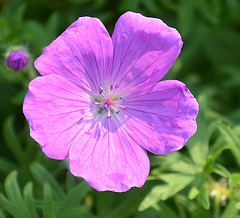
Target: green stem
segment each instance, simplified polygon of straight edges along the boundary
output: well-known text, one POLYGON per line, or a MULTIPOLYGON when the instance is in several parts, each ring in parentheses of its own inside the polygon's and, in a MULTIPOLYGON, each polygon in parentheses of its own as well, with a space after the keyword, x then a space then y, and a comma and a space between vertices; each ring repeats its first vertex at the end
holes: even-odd
POLYGON ((219 218, 220 216, 220 196, 218 193, 215 197, 214 204, 214 216, 212 217, 216 218, 219 218))

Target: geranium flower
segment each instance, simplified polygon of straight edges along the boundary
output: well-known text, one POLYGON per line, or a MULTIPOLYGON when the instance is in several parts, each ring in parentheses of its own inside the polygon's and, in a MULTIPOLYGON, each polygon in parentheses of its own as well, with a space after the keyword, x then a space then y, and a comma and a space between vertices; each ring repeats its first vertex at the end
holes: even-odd
POLYGON ((10 51, 10 52, 7 58, 6 62, 8 66, 9 67, 13 69, 14 71, 18 71, 23 69, 28 63, 28 59, 26 54, 24 50, 20 49, 18 50, 14 50, 10 51))
POLYGON ((168 154, 182 148, 187 141, 196 131, 196 118, 198 111, 198 103, 183 83, 175 80, 158 82, 168 71, 179 54, 182 46, 182 41, 179 33, 174 29, 169 27, 159 19, 146 17, 136 13, 128 12, 119 17, 111 38, 101 21, 96 18, 81 17, 69 27, 62 34, 43 50, 43 54, 35 61, 35 66, 42 76, 34 79, 29 86, 29 91, 24 101, 23 110, 30 125, 30 134, 42 147, 43 152, 50 158, 61 160, 69 157, 69 165, 71 173, 78 177, 82 177, 94 188, 99 191, 111 190, 117 192, 126 191, 132 187, 142 187, 149 175, 150 165, 147 151, 157 154, 168 154))

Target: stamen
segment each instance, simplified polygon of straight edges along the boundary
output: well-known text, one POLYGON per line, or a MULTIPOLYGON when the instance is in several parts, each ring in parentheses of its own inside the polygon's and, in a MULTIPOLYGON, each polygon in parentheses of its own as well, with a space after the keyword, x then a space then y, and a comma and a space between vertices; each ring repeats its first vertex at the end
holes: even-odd
POLYGON ((114 107, 111 105, 110 104, 110 108, 111 108, 116 112, 118 112, 118 110, 114 107))
POLYGON ((106 117, 111 118, 110 109, 108 111, 108 116, 106 117))
POLYGON ((120 102, 122 102, 122 100, 117 100, 112 103, 114 104, 120 102))
POLYGON ((120 98, 121 100, 125 102, 125 99, 121 97, 120 98))
POLYGON ((113 89, 113 85, 110 85, 110 91, 114 90, 113 89))
POLYGON ((104 105, 104 103, 97 102, 93 102, 93 104, 98 105, 104 105))
POLYGON ((99 95, 100 93, 101 95, 104 90, 100 85, 99 90, 99 95))
POLYGON ((119 88, 119 84, 118 83, 115 85, 115 89, 118 89, 119 88))
POLYGON ((109 110, 107 106, 103 106, 103 109, 107 112, 109 112, 109 110))
POLYGON ((102 93, 105 99, 108 99, 107 94, 104 89, 102 93))
POLYGON ((117 104, 113 104, 116 106, 121 108, 126 109, 126 107, 122 105, 117 104))

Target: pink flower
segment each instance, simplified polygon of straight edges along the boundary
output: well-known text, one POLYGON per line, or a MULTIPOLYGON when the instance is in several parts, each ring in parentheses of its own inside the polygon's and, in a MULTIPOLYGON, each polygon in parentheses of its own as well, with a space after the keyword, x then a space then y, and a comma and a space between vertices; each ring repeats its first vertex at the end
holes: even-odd
POLYGON ((43 152, 50 158, 61 160, 69 157, 70 172, 76 176, 84 178, 90 186, 99 191, 111 190, 117 192, 126 191, 132 187, 142 187, 149 175, 150 163, 146 150, 156 154, 168 154, 182 148, 187 141, 196 131, 196 118, 198 111, 198 103, 183 83, 175 80, 158 82, 168 71, 179 54, 182 46, 181 37, 175 29, 169 27, 159 19, 145 17, 139 14, 128 12, 119 17, 112 38, 98 18, 81 17, 48 46, 44 49, 43 53, 35 62, 35 66, 42 76, 35 79, 29 84, 29 91, 24 101, 23 110, 30 125, 30 134, 42 147, 43 152))

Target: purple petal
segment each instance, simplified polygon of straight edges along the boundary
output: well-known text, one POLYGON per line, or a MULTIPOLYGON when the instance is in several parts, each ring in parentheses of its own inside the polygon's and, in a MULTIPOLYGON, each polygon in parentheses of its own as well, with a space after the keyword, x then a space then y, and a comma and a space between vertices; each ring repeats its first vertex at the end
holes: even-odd
POLYGON ((92 187, 99 191, 104 191, 108 190, 118 192, 123 192, 128 190, 132 187, 140 187, 144 184, 149 173, 150 165, 147 152, 138 145, 126 134, 119 124, 113 118, 105 119, 91 126, 91 128, 89 123, 89 130, 79 134, 70 150, 69 156, 70 162, 70 170, 73 175, 84 178, 88 183, 92 187))
POLYGON ((63 33, 48 46, 44 49, 43 53, 35 62, 35 66, 42 75, 57 74, 67 79, 80 87, 84 88, 85 90, 97 92, 100 86, 109 76, 111 70, 113 49, 111 39, 107 31, 101 22, 101 21, 96 18, 82 17, 75 22, 63 33))
POLYGON ((174 29, 169 27, 159 19, 145 17, 140 14, 131 12, 127 12, 120 17, 117 23, 112 37, 114 49, 113 67, 112 71, 111 80, 120 83, 120 88, 125 90, 135 86, 137 84, 139 89, 141 87, 154 84, 158 81, 163 78, 173 64, 173 63, 178 56, 182 47, 182 42, 180 34, 174 29))
POLYGON ((42 77, 38 77, 31 82, 29 86, 29 91, 25 98, 23 106, 23 111, 30 125, 30 134, 42 147, 43 152, 50 158, 59 159, 65 159, 68 155, 69 149, 73 142, 76 136, 86 123, 87 117, 92 116, 91 112, 89 110, 89 96, 79 88, 60 76, 56 75, 50 75, 42 77))
POLYGON ((126 110, 124 111, 130 118, 125 122, 123 122, 124 127, 128 134, 132 136, 137 143, 149 151, 155 154, 168 154, 173 152, 182 148, 190 137, 195 134, 197 128, 196 119, 198 112, 198 104, 196 100, 185 86, 184 84, 178 81, 169 80, 165 81, 159 82, 157 86, 147 92, 126 97, 126 110))

